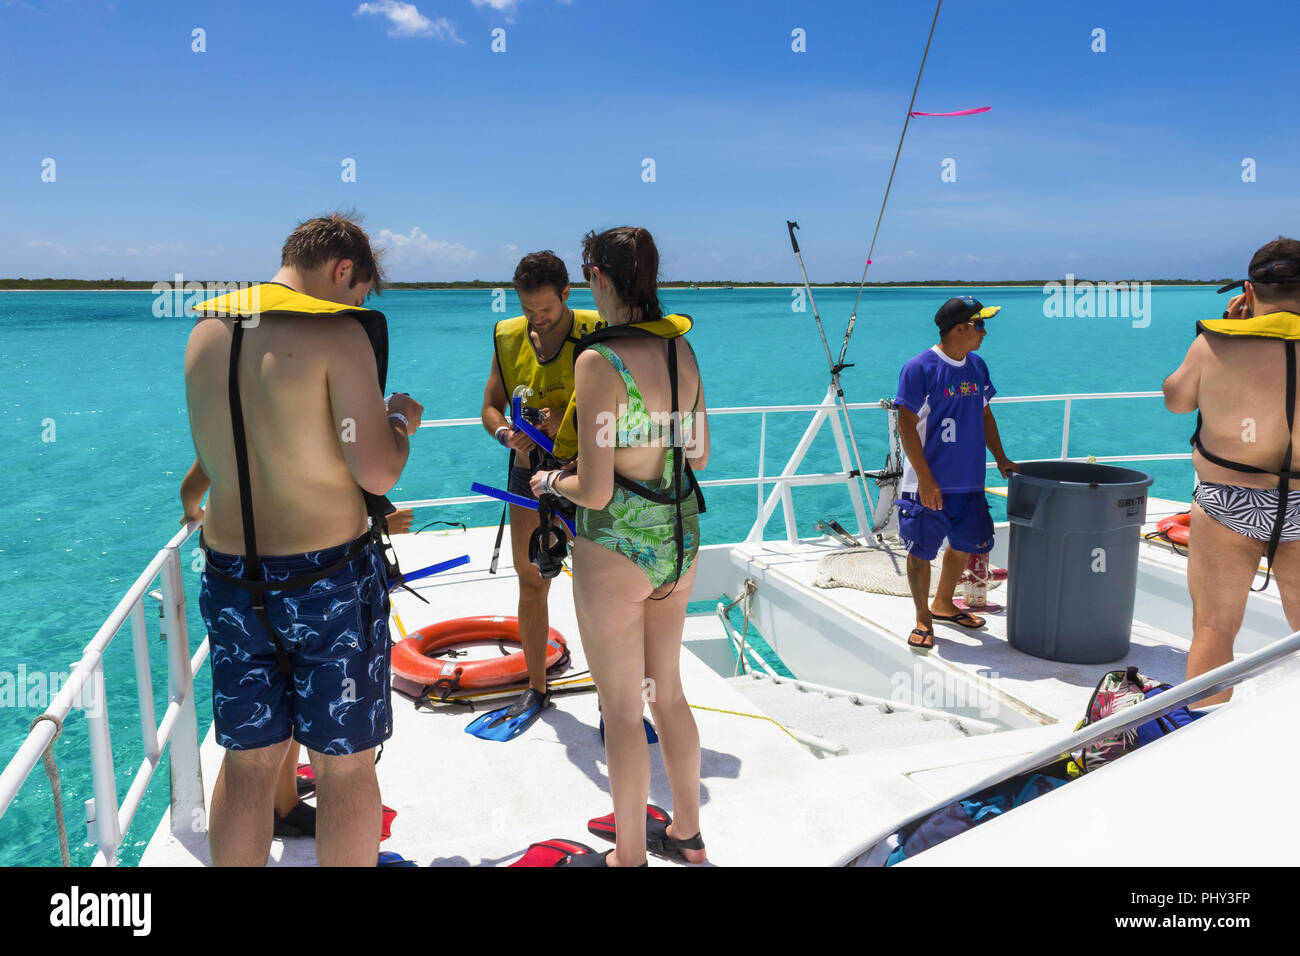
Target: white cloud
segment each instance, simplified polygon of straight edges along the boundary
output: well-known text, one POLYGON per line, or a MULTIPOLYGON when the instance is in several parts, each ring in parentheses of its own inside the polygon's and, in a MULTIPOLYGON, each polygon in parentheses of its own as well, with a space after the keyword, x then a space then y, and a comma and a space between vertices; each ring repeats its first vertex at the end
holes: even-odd
POLYGON ((144 250, 140 250, 134 247, 130 247, 125 250, 125 254, 129 256, 140 256, 144 255, 151 256, 184 253, 187 251, 183 245, 171 243, 154 243, 147 246, 144 250))
POLYGON ((477 252, 463 245, 429 237, 420 227, 416 226, 406 235, 383 229, 378 235, 378 244, 387 250, 384 261, 386 265, 440 266, 447 265, 462 265, 476 258, 477 252))
POLYGON ((505 14, 507 22, 512 22, 517 11, 519 0, 472 0, 473 4, 476 8, 487 7, 495 11, 505 14))
POLYGON ((69 255, 68 248, 61 243, 47 240, 30 240, 25 243, 26 247, 36 249, 42 250, 61 257, 65 257, 69 255))
POLYGON ((401 0, 375 0, 375 2, 365 2, 358 7, 353 16, 371 14, 382 15, 388 19, 391 25, 387 35, 391 37, 423 37, 430 36, 458 44, 466 42, 457 36, 454 25, 443 16, 433 20, 421 14, 415 5, 401 0))
MULTIPOLYGON (((513 22, 518 9, 519 4, 523 0, 471 0, 476 8, 486 7, 504 15, 506 22, 513 22)), ((562 4, 567 5, 571 4, 573 0, 557 0, 562 4)))

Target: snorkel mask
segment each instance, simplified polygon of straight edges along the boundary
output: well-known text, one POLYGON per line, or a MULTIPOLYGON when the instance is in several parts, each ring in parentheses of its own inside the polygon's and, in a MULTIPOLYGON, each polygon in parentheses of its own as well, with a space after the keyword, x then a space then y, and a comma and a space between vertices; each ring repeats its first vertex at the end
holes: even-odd
POLYGON ((562 563, 567 554, 568 545, 564 529, 554 513, 557 500, 553 495, 545 494, 540 497, 538 503, 539 525, 529 538, 528 552, 529 562, 536 566, 543 580, 556 577, 562 568, 562 563))

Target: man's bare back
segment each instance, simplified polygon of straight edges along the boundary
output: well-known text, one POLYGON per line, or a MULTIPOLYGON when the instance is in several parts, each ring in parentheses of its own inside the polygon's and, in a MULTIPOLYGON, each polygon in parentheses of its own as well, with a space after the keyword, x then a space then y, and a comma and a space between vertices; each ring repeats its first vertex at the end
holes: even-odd
MULTIPOLYGON (((367 529, 364 501, 348 459, 367 456, 366 438, 392 441, 384 428, 347 427, 347 420, 372 423, 386 419, 372 349, 360 324, 352 316, 299 318, 270 316, 245 326, 238 376, 247 443, 258 550, 263 555, 295 554, 324 549, 357 538, 367 529)), ((233 320, 205 317, 197 322, 187 345, 185 371, 191 430, 201 464, 211 479, 212 489, 205 514, 204 535, 209 548, 226 553, 243 554, 244 547, 228 393, 228 372, 233 320)), ((382 494, 391 484, 366 488, 382 494)))

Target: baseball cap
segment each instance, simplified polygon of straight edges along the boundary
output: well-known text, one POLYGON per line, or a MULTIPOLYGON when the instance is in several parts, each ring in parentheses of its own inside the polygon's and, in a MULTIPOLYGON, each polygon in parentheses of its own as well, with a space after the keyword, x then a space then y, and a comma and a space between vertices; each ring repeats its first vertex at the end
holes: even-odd
POLYGON ((941 334, 962 323, 976 319, 987 319, 1000 312, 1001 306, 984 306, 976 299, 970 296, 961 296, 948 299, 935 314, 935 322, 940 330, 941 334))

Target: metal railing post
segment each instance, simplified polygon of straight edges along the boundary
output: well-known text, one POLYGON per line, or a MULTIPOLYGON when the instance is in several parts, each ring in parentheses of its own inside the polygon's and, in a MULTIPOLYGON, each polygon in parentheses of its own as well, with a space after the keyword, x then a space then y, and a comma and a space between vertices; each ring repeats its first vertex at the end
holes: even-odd
MULTIPOLYGON (((835 403, 834 388, 828 390, 827 395, 817 407, 810 422, 790 458, 780 473, 780 478, 787 478, 797 474, 799 466, 811 447, 817 434, 828 415, 834 413, 835 403)), ((761 541, 767 521, 774 511, 778 501, 783 501, 783 483, 778 482, 767 498, 757 520, 746 536, 746 541, 761 541)))
POLYGON ((179 704, 179 712, 169 740, 170 753, 171 827, 174 835, 206 828, 205 799, 199 752, 199 741, 184 592, 179 545, 169 548, 161 573, 163 596, 163 624, 167 635, 168 692, 170 701, 179 704))
POLYGON ((756 522, 761 520, 764 498, 764 472, 767 412, 762 412, 761 416, 758 471, 758 482, 756 486, 757 494, 756 522))
MULTIPOLYGON (((864 502, 863 490, 866 480, 865 476, 859 479, 851 477, 845 480, 851 500, 860 534, 869 535, 872 529, 872 522, 868 519, 864 502)), ((843 431, 840 425, 838 414, 833 412, 829 418, 841 465, 847 474, 851 474, 855 469, 849 458, 848 448, 843 431)), ((874 505, 870 500, 868 491, 867 503, 874 505)), ((848 415, 847 409, 844 414, 846 423, 848 415)))
POLYGON ((1064 459, 1068 458, 1068 449, 1072 399, 1067 397, 1064 401, 1064 417, 1060 458, 1064 459))
POLYGON ((102 656, 97 656, 88 681, 89 699, 84 698, 88 729, 94 797, 94 836, 100 852, 110 865, 114 864, 121 839, 118 816, 118 800, 107 711, 107 705, 102 656))
POLYGON ((147 632, 143 602, 137 602, 130 614, 140 719, 145 757, 156 759, 160 750, 158 740, 147 632))

